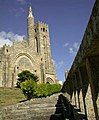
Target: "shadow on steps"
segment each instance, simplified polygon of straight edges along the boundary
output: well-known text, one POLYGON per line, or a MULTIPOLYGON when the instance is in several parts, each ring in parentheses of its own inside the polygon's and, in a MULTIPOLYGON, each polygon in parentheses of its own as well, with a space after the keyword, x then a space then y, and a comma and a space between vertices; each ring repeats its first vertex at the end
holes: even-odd
POLYGON ((80 115, 78 115, 78 113, 75 109, 73 105, 72 106, 66 97, 64 97, 61 93, 58 97, 58 100, 57 101, 55 113, 52 115, 51 115, 49 120, 86 120, 84 117, 86 116, 80 115), (76 118, 75 119, 74 115, 75 111, 78 117, 76 118))

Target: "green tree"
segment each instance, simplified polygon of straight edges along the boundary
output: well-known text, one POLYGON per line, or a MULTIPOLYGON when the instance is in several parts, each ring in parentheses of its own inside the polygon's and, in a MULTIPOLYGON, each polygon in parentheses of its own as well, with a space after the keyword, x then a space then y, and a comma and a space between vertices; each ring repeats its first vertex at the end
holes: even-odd
POLYGON ((35 81, 31 80, 26 80, 20 83, 21 90, 23 91, 23 92, 27 100, 29 100, 35 96, 36 92, 37 83, 35 81))
POLYGON ((20 87, 20 83, 24 82, 26 80, 32 80, 36 82, 38 81, 38 77, 34 74, 27 70, 23 71, 20 73, 18 75, 17 87, 21 88, 20 87))

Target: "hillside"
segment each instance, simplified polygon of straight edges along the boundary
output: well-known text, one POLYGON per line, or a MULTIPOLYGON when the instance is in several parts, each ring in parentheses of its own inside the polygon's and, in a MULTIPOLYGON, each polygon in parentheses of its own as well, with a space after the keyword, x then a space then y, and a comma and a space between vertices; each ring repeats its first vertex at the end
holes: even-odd
POLYGON ((19 102, 25 100, 25 99, 24 95, 23 95, 21 90, 17 88, 1 88, 0 86, 0 108, 4 106, 11 105, 19 102))

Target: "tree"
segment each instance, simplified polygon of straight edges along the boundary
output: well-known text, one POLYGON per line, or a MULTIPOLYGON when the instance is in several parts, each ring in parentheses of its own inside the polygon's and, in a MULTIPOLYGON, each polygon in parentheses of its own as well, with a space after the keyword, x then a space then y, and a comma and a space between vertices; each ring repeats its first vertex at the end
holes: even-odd
POLYGON ((36 82, 38 81, 38 77, 34 74, 27 70, 23 71, 20 73, 18 75, 17 87, 21 88, 20 87, 20 83, 24 82, 26 80, 32 80, 36 82))

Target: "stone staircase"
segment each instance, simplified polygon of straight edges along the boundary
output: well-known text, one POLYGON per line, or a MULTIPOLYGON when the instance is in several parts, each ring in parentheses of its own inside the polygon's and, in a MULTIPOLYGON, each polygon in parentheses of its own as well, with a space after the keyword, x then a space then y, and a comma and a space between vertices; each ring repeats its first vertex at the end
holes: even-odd
MULTIPOLYGON (((63 112, 63 108, 61 100, 59 98, 59 94, 56 94, 49 97, 45 98, 40 98, 32 99, 32 100, 20 103, 19 103, 15 105, 8 106, 2 109, 1 114, 1 118, 0 120, 65 120, 63 112)), ((67 118, 66 120, 68 120, 67 118)))

